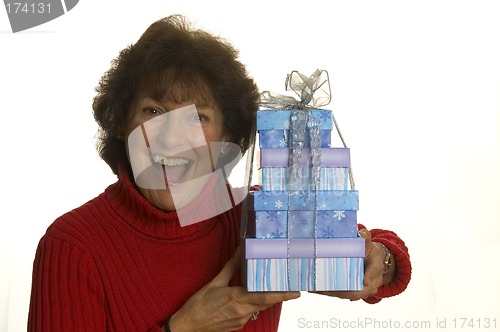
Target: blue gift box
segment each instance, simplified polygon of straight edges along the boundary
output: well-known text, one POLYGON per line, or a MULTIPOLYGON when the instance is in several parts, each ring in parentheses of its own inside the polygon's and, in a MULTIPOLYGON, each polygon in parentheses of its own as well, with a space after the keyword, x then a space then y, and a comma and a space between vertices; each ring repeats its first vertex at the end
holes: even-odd
MULTIPOLYGON (((320 181, 318 190, 348 190, 348 168, 326 167, 320 167, 320 181)), ((262 189, 268 191, 279 191, 290 190, 289 173, 289 169, 285 167, 266 167, 261 169, 262 173, 262 189)), ((293 188, 297 190, 313 190, 311 168, 301 167, 298 175, 296 184, 293 188)))
POLYGON ((363 285, 365 242, 364 238, 351 238, 349 239, 338 239, 272 240, 246 239, 244 243, 245 249, 246 286, 248 291, 329 291, 340 290, 344 291, 363 290, 363 285))
POLYGON ((326 210, 359 210, 358 190, 352 190, 315 191, 269 191, 259 190, 257 191, 251 191, 248 196, 251 208, 256 211, 261 211, 276 210, 280 211, 293 210, 310 210, 315 207, 317 211, 326 210))
POLYGON ((348 211, 338 210, 336 211, 316 211, 316 225, 314 225, 314 211, 249 211, 248 229, 250 237, 263 239, 290 238, 288 239, 307 238, 353 238, 357 237, 357 211, 347 210, 348 211))
MULTIPOLYGON (((290 146, 290 137, 289 130, 259 130, 259 144, 260 148, 282 148, 290 146)), ((331 141, 331 130, 320 130, 321 140, 321 147, 330 147, 331 141)), ((306 130, 304 142, 304 147, 310 147, 310 135, 308 130, 306 130)))
MULTIPOLYGON (((290 118, 292 110, 259 110, 257 113, 257 130, 290 130, 290 118)), ((312 116, 321 119, 321 124, 320 129, 325 130, 332 130, 333 128, 332 114, 330 110, 324 110, 316 109, 314 110, 304 110, 304 112, 309 112, 310 116, 312 116)))

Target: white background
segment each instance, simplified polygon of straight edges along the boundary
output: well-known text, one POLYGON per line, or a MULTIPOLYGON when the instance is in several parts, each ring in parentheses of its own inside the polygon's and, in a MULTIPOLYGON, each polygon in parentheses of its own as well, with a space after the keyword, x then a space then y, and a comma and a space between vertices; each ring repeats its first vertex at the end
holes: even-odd
MULTIPOLYGON (((0 10, 0 151, 1 199, 0 222, 0 331, 25 331, 29 300, 32 262, 38 240, 56 217, 96 196, 115 179, 106 164, 99 159, 94 149, 95 126, 91 112, 91 103, 97 81, 121 49, 134 42, 153 20, 175 13, 184 13, 200 27, 225 37, 241 50, 241 59, 262 90, 283 92, 286 73, 296 69, 309 75, 318 67, 329 71, 334 99, 327 108, 334 110, 351 151, 357 188, 360 192, 359 221, 369 227, 395 230, 408 243, 413 265, 413 278, 407 291, 395 298, 371 305, 303 293, 302 298, 284 305, 280 331, 330 331, 336 328, 306 328, 300 322, 377 319, 382 324, 409 321, 415 324, 447 319, 447 329, 452 330, 454 318, 494 318, 500 330, 500 273, 498 267, 500 216, 500 4, 496 1, 317 1, 214 1, 194 0, 100 1, 82 0, 75 8, 60 18, 25 32, 12 34, 5 11, 0 10)), ((352 325, 347 330, 358 330, 352 325)))

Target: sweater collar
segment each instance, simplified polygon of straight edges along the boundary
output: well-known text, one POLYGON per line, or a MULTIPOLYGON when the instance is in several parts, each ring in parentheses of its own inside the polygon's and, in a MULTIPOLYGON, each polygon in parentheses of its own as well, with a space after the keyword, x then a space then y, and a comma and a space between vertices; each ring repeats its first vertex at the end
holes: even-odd
POLYGON ((131 179, 131 174, 129 166, 123 163, 119 165, 119 180, 114 184, 110 186, 106 189, 105 194, 110 204, 113 208, 123 219, 128 224, 140 232, 152 237, 166 239, 171 239, 180 238, 192 235, 196 233, 206 231, 213 227, 216 221, 212 218, 187 226, 182 227, 179 223, 176 211, 164 211, 157 208, 144 198, 131 179))

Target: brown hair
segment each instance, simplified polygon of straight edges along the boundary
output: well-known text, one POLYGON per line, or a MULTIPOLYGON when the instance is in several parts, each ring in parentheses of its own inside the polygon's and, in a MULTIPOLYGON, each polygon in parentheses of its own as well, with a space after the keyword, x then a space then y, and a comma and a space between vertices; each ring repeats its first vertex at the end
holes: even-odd
POLYGON ((238 59, 238 51, 227 42, 202 30, 193 29, 183 16, 175 15, 154 22, 144 33, 136 43, 129 46, 120 52, 119 56, 112 61, 112 66, 102 77, 96 89, 97 94, 93 101, 93 115, 99 126, 97 149, 102 159, 110 166, 114 173, 118 175, 118 165, 120 161, 127 160, 123 135, 131 105, 139 93, 146 92, 158 100, 165 98, 175 101, 203 101, 220 109, 223 117, 223 132, 229 141, 238 145, 243 153, 249 148, 255 129, 255 116, 257 109, 258 90, 256 84, 248 74, 245 67, 238 59))

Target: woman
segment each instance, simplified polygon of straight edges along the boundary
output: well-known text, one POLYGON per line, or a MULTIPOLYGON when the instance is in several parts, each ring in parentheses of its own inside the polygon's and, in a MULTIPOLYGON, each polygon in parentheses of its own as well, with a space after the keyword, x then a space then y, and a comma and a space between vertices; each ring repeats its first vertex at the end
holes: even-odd
MULTIPOLYGON (((282 302, 300 297, 299 292, 267 293, 249 293, 239 285, 239 221, 241 208, 233 198, 231 207, 219 206, 213 211, 207 211, 219 200, 218 171, 232 158, 235 146, 243 153, 249 148, 254 128, 258 89, 237 58, 237 51, 225 42, 203 31, 192 30, 181 16, 173 16, 153 23, 136 43, 123 50, 99 83, 93 105, 95 119, 100 126, 99 153, 118 177, 118 181, 93 200, 57 219, 49 228, 39 244, 34 263, 32 291, 28 327, 29 331, 218 331, 277 331, 282 302), (185 211, 201 212, 182 220, 185 211)), ((411 269, 408 253, 404 243, 392 232, 380 230, 367 231, 363 228, 359 232, 366 240, 365 290, 358 292, 322 292, 327 295, 375 303, 383 297, 395 295, 404 290, 409 281, 411 269)))

